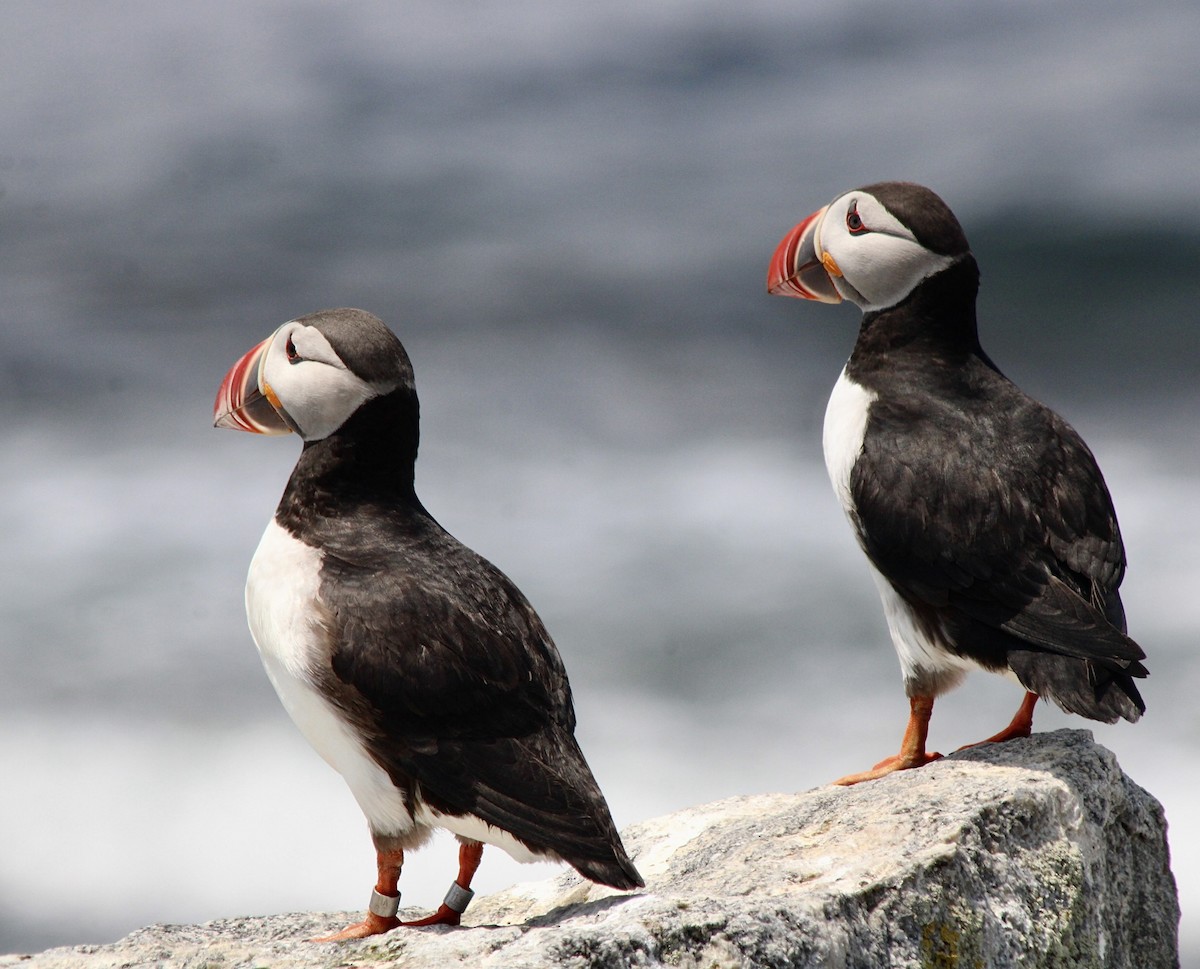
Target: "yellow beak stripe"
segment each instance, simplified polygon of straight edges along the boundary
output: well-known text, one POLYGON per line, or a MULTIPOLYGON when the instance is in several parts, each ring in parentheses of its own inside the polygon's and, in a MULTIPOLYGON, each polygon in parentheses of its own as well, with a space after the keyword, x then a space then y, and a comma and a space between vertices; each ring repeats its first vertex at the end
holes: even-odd
POLYGON ((264 379, 262 382, 262 388, 264 395, 273 407, 278 411, 282 411, 282 406, 277 396, 269 384, 264 379))

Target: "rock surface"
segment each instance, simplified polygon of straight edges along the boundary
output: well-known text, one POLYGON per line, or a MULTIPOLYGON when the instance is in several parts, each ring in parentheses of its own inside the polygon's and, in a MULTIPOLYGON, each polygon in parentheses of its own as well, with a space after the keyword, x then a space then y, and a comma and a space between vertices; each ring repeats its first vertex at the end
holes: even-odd
POLYGON ((30 957, 0 956, 2 969, 100 969, 160 966, 214 969, 257 967, 403 966, 407 969, 668 966, 689 969, 737 967, 1094 967, 1140 969, 1177 966, 1178 907, 1161 805, 1124 775, 1111 752, 1095 745, 1087 731, 1062 731, 961 753, 924 768, 860 786, 731 798, 632 826, 623 836, 649 886, 642 893, 624 894, 587 883, 572 873, 475 900, 461 928, 401 929, 362 943, 316 944, 303 941, 361 918, 361 912, 221 920, 197 926, 152 926, 110 945, 55 949, 30 957))

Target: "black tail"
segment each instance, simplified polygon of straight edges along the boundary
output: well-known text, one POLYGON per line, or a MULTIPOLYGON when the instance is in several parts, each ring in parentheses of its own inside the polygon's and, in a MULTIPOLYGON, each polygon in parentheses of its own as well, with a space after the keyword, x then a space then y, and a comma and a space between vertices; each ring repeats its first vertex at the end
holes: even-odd
POLYGON ((1135 661, 1123 667, 1102 665, 1090 660, 1040 651, 1012 650, 1008 653, 1008 664, 1026 689, 1052 700, 1065 711, 1106 723, 1113 723, 1122 718, 1135 723, 1145 711, 1145 705, 1133 677, 1146 677, 1147 671, 1143 664, 1135 661))
POLYGON ((627 890, 645 887, 644 880, 628 856, 618 838, 613 847, 612 857, 608 859, 590 859, 582 860, 571 858, 565 859, 581 874, 592 881, 618 889, 627 890))

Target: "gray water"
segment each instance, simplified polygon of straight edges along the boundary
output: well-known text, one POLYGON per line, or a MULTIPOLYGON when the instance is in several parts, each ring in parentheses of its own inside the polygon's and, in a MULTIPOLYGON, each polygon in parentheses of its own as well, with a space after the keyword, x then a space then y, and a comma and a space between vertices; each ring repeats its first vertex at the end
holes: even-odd
MULTIPOLYGON (((563 652, 578 700, 581 740, 620 825, 735 792, 807 789, 893 752, 907 711, 874 589, 824 476, 819 441, 823 403, 855 336, 855 311, 766 298, 762 285, 773 246, 791 225, 844 189, 885 177, 931 184, 961 216, 983 268, 983 342, 1008 375, 1070 418, 1096 451, 1115 497, 1131 559, 1124 593, 1132 631, 1149 653, 1145 720, 1108 728, 1042 710, 1037 729, 1087 725, 1166 806, 1184 909, 1184 950, 1200 957, 1200 929, 1187 913, 1200 892, 1200 811, 1189 788, 1200 747, 1196 475, 1199 471, 1200 70, 1192 48, 1200 17, 1193 4, 875 3, 221 3, 161 5, 139 0, 121 5, 8 3, 0 32, 0 534, 4 535, 0 626, 0 952, 113 939, 143 924, 300 909, 361 908, 374 872, 365 826, 345 786, 305 745, 273 698, 245 629, 240 595, 246 566, 299 449, 295 439, 265 440, 210 429, 211 400, 227 366, 284 320, 324 306, 359 305, 384 317, 403 339, 415 363, 424 423, 417 490, 441 523, 512 576, 538 608, 563 652)), ((1020 701, 1010 684, 978 674, 938 705, 931 739, 943 751, 996 731, 1020 701)), ((405 866, 405 901, 433 907, 452 872, 452 846, 440 840, 405 866)), ((482 891, 545 874, 489 853, 477 882, 482 891)))

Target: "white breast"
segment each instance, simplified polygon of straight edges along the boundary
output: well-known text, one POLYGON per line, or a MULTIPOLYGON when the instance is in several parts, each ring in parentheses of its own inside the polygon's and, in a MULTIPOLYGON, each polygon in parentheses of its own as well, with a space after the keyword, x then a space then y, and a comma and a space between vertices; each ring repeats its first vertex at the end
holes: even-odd
POLYGON ((847 516, 853 514, 853 504, 850 488, 851 471, 862 451, 870 404, 878 398, 876 394, 849 378, 844 368, 832 391, 825 414, 823 430, 823 448, 826 466, 835 492, 847 516))
MULTIPOLYGON (((926 631, 888 580, 872 564, 871 573, 880 595, 891 638, 899 658, 903 676, 909 691, 939 693, 954 686, 974 664, 947 650, 938 630, 926 631)), ((862 452, 870 406, 877 398, 876 394, 849 378, 843 369, 827 404, 823 432, 823 447, 827 469, 835 492, 858 537, 858 525, 850 486, 852 471, 862 452)))
POLYGON ((418 799, 410 812, 385 771, 373 760, 352 728, 315 686, 312 671, 328 660, 322 630, 313 623, 322 613, 318 599, 321 557, 320 551, 299 541, 273 520, 266 530, 250 566, 246 590, 248 623, 268 676, 289 715, 320 756, 343 775, 374 833, 401 839, 406 847, 418 847, 437 826, 459 835, 497 845, 522 863, 552 854, 533 853, 509 834, 470 815, 455 817, 438 813, 418 799))
POLYGON ((369 756, 354 730, 313 684, 313 671, 329 659, 316 621, 323 611, 317 606, 321 558, 320 551, 301 542, 272 520, 266 530, 250 566, 246 589, 246 603, 249 626, 269 678, 287 712, 316 751, 344 777, 375 833, 396 836, 414 833, 414 820, 386 772, 369 756))

